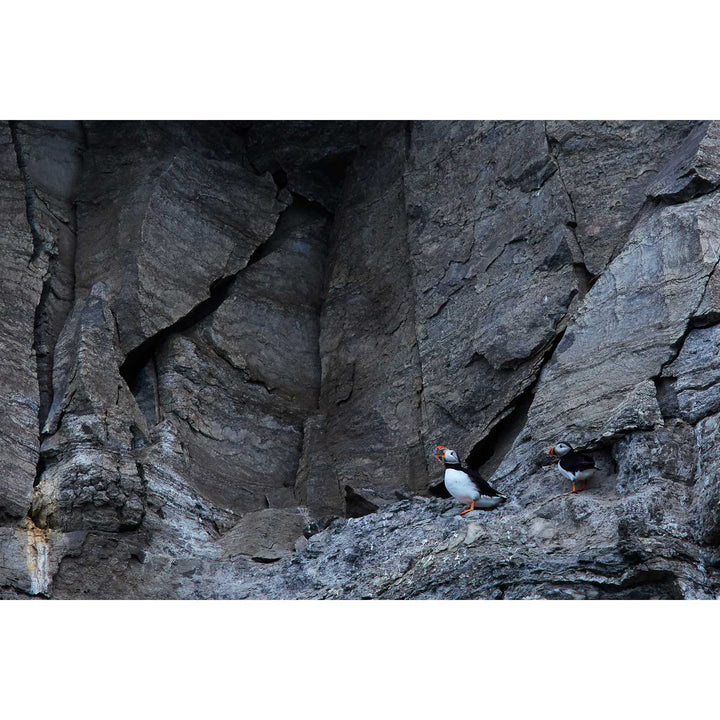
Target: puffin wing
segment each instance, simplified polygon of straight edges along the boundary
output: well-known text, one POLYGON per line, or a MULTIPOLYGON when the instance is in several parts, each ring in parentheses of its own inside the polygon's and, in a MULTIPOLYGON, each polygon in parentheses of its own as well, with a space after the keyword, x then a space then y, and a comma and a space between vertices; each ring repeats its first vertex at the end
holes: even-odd
POLYGON ((446 499, 452 497, 448 491, 445 485, 444 480, 440 480, 440 481, 436 483, 429 486, 428 490, 429 494, 435 497, 446 499))
POLYGON ((594 459, 589 455, 573 452, 562 458, 560 462, 563 468, 564 469, 570 472, 578 472, 591 469, 596 469, 594 459))
POLYGON ((503 495, 489 485, 489 484, 477 471, 465 468, 463 470, 471 479, 481 494, 492 497, 504 497, 503 495))

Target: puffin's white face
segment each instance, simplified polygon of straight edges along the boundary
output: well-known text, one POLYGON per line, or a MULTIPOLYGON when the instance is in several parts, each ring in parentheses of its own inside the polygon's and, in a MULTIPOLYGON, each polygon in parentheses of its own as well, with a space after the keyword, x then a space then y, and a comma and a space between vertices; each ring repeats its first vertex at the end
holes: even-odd
POLYGON ((559 442, 554 446, 550 448, 549 455, 553 456, 563 456, 572 451, 573 450, 572 446, 568 443, 564 442, 559 442))
POLYGON ((435 458, 441 461, 448 463, 455 464, 459 464, 459 461, 457 453, 454 450, 446 448, 445 446, 438 446, 437 448, 438 452, 435 456, 435 458))

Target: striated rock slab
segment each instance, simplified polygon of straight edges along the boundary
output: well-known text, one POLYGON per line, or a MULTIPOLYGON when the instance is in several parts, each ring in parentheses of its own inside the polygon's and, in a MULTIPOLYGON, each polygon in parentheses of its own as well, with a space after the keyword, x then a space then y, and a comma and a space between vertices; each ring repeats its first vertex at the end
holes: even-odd
POLYGON ((13 139, 8 123, 0 123, 0 217, 2 221, 0 233, 0 250, 2 257, 0 268, 0 397, 3 409, 0 415, 0 521, 24 517, 29 508, 38 457, 39 435, 38 421, 39 399, 36 358, 33 346, 33 333, 35 309, 40 299, 45 262, 37 253, 28 222, 25 188, 13 139))
POLYGON ((421 423, 420 394, 422 384, 414 320, 413 289, 406 235, 403 177, 405 146, 405 128, 403 123, 390 123, 379 128, 372 147, 358 156, 346 179, 345 196, 334 222, 326 295, 321 314, 320 353, 323 366, 318 416, 313 419, 299 484, 306 495, 300 499, 317 515, 344 510, 344 485, 350 485, 358 494, 369 491, 391 496, 398 489, 421 489, 426 484, 426 464, 420 436, 421 423))
POLYGON ((412 125, 408 166, 405 178, 408 230, 414 276, 416 314, 423 383, 423 426, 428 454, 439 441, 468 451, 519 405, 523 394, 534 384, 545 357, 585 288, 584 278, 575 274, 576 244, 571 228, 573 211, 549 150, 543 123, 418 122, 412 125))
POLYGON ((42 293, 35 314, 34 332, 40 400, 39 424, 44 425, 52 399, 52 370, 55 344, 73 304, 74 295, 75 225, 74 193, 80 176, 83 142, 82 125, 78 122, 16 122, 12 126, 18 161, 25 184, 28 223, 34 239, 36 260, 45 270, 42 293))
MULTIPOLYGON (((673 360, 675 344, 682 340, 689 322, 702 300, 705 288, 717 262, 711 248, 720 226, 720 197, 711 195, 685 204, 667 207, 651 216, 634 230, 628 243, 587 295, 573 325, 568 329, 550 361, 544 367, 528 417, 527 435, 537 450, 561 437, 580 443, 599 440, 601 436, 611 437, 615 431, 629 431, 633 425, 620 410, 628 405, 628 398, 652 378, 660 375, 664 365, 673 360), (612 417, 618 418, 618 428, 607 427, 612 417)), ((647 416, 659 418, 651 403, 643 419, 638 415, 637 428, 648 429, 647 416)))
POLYGON ((655 187, 662 186, 661 176, 666 177, 668 163, 673 163, 676 152, 684 153, 680 147, 699 124, 694 122, 622 121, 547 121, 546 126, 548 140, 564 187, 572 204, 574 230, 583 263, 591 275, 598 276, 624 246, 648 195, 657 194, 655 187))
POLYGON ((675 378, 674 387, 679 414, 687 422, 694 424, 704 417, 720 412, 720 326, 690 330, 676 360, 666 367, 663 374, 670 378, 675 378))
POLYGON ((106 288, 100 282, 84 301, 78 301, 63 330, 56 349, 54 400, 44 431, 47 436, 42 442, 41 453, 45 470, 39 478, 33 501, 32 516, 39 527, 69 531, 95 529, 114 531, 130 529, 140 524, 145 511, 145 487, 135 450, 147 442, 149 435, 145 420, 120 373, 122 358, 115 320, 109 308, 106 288))
POLYGON ((259 176, 242 164, 240 137, 218 125, 171 123, 96 123, 89 126, 86 165, 89 169, 78 194, 77 295, 82 298, 97 281, 106 283, 110 306, 119 321, 121 347, 126 354, 162 330, 184 317, 198 304, 210 296, 212 285, 244 268, 257 248, 269 238, 286 203, 276 200, 277 189, 269 173, 259 176))
POLYGON ((320 381, 320 360, 318 352, 319 314, 328 220, 327 213, 298 201, 283 215, 275 234, 258 258, 236 278, 228 291, 228 297, 216 311, 183 334, 172 337, 156 354, 158 414, 170 423, 186 458, 185 478, 195 490, 221 508, 238 513, 268 507, 282 507, 296 504, 294 485, 303 440, 302 429, 305 416, 316 408, 320 381))

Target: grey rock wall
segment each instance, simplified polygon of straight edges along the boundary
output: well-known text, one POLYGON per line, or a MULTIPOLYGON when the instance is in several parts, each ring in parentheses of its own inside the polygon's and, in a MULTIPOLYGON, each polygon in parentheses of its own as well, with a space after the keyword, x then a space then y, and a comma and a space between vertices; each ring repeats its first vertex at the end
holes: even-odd
POLYGON ((215 123, 6 123, 0 127, 1 248, 0 394, 6 406, 0 420, 0 597, 307 598, 646 598, 717 597, 720 535, 718 322, 720 318, 720 147, 716 122, 217 122, 215 123), (509 498, 503 507, 458 518, 458 504, 422 497, 443 471, 431 456, 436 444, 453 446, 509 498), (600 469, 582 494, 573 495, 546 455, 549 446, 562 438, 593 451, 600 469))
POLYGON ((403 122, 379 126, 370 147, 360 151, 346 178, 344 196, 334 221, 326 291, 320 321, 321 384, 318 414, 309 419, 302 481, 307 504, 315 514, 343 513, 346 487, 372 498, 394 498, 393 492, 402 488, 420 492, 427 483, 426 459, 421 440, 420 396, 422 383, 414 318, 413 287, 407 238, 403 177, 405 162, 406 129, 403 122), (383 463, 374 462, 373 457, 384 457, 383 463))
POLYGON ((10 126, 4 122, 0 127, 0 211, 3 219, 0 241, 3 260, 0 264, 0 284, 3 310, 0 316, 0 395, 5 410, 0 415, 0 436, 3 442, 0 457, 0 516, 5 522, 25 517, 31 496, 38 456, 39 391, 37 367, 33 345, 35 310, 40 301, 43 276, 48 260, 40 254, 39 243, 31 231, 27 214, 26 188, 20 168, 16 142, 10 126))

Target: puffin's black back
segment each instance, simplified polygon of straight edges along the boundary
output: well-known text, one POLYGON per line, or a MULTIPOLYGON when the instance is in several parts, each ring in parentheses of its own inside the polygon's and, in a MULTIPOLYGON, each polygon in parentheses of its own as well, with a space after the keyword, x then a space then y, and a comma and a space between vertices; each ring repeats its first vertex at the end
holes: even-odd
POLYGON ((428 490, 429 494, 435 497, 446 499, 451 497, 451 494, 448 492, 443 479, 438 482, 429 486, 428 490))
POLYGON ((589 469, 596 468, 594 460, 591 456, 573 450, 560 458, 559 463, 561 467, 569 472, 576 472, 589 469))
POLYGON ((467 468, 461 468, 472 480, 475 485, 482 494, 492 497, 502 497, 501 493, 500 493, 490 486, 488 482, 475 470, 471 470, 467 468))

